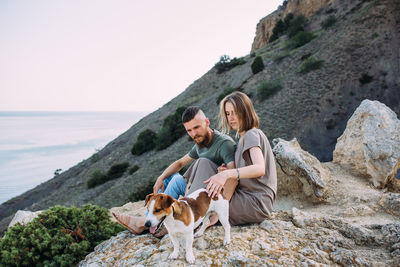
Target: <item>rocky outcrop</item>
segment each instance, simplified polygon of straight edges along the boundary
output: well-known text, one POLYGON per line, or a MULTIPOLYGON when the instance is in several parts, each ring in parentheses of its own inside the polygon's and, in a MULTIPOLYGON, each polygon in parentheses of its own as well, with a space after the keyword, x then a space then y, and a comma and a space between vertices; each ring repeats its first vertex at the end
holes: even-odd
POLYGON ((41 213, 43 211, 38 211, 34 212, 28 211, 18 210, 14 216, 8 227, 10 227, 18 223, 25 225, 31 221, 41 213))
POLYGON ((278 138, 273 140, 273 152, 275 156, 277 164, 278 182, 278 190, 280 195, 293 195, 293 193, 301 193, 311 200, 316 201, 320 201, 326 198, 326 188, 327 183, 330 179, 330 173, 321 164, 318 159, 306 151, 302 150, 297 140, 286 141, 280 138, 278 138))
POLYGON ((375 187, 389 187, 400 192, 400 183, 395 177, 400 165, 400 120, 398 120, 396 114, 385 105, 377 101, 364 100, 354 113, 347 123, 347 127, 342 136, 339 137, 333 155, 333 161, 341 165, 349 167, 355 174, 366 177, 372 182, 375 187))
POLYGON ((288 0, 286 4, 282 5, 278 10, 265 17, 257 24, 256 31, 256 35, 253 42, 252 47, 252 51, 253 51, 264 46, 268 43, 273 31, 273 29, 279 19, 283 19, 288 15, 286 14, 292 13, 294 16, 303 15, 308 18, 315 14, 317 11, 333 2, 333 0, 288 0))
MULTIPOLYGON (((400 224, 395 222, 384 225, 362 226, 348 223, 339 217, 329 216, 316 216, 303 211, 300 216, 298 211, 289 212, 281 211, 274 213, 270 219, 258 224, 231 228, 232 242, 224 248, 222 244, 223 234, 223 228, 219 226, 212 227, 201 237, 195 239, 193 246, 196 259, 195 266, 235 266, 239 265, 254 266, 332 266, 336 265, 349 266, 395 266, 399 264, 398 252, 400 224)), ((172 252, 173 246, 167 234, 160 240, 149 234, 137 235, 125 231, 96 247, 94 252, 88 255, 78 266, 185 266, 186 264, 182 251, 177 260, 168 260, 168 255, 172 252)))

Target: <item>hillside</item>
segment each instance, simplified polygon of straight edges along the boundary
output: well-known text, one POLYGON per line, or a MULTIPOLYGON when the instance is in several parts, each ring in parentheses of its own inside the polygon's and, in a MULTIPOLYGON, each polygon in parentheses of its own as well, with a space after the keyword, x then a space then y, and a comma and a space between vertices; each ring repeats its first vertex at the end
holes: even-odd
MULTIPOLYGON (((56 204, 80 206, 85 203, 91 203, 105 207, 120 206, 129 201, 138 200, 151 190, 155 180, 166 166, 189 150, 193 143, 184 136, 164 150, 147 152, 139 156, 132 155, 130 151, 138 136, 145 129, 159 130, 165 118, 181 106, 198 105, 204 109, 215 125, 214 119, 218 109, 215 99, 227 89, 240 89, 251 96, 261 120, 261 129, 266 132, 270 140, 279 137, 287 140, 296 137, 304 150, 308 151, 322 161, 330 161, 337 138, 343 133, 348 119, 363 99, 379 100, 400 115, 400 12, 400 2, 395 0, 367 1, 324 1, 326 5, 306 15, 308 19, 304 29, 316 37, 298 48, 287 47, 293 39, 284 34, 274 41, 267 43, 243 58, 246 62, 220 74, 215 67, 194 82, 180 94, 162 107, 142 119, 96 154, 54 178, 19 196, 0 205, 0 231, 4 230, 14 212, 19 209, 40 210, 56 204), (137 165, 141 168, 133 174, 126 172, 122 177, 90 189, 85 185, 94 170, 107 171, 112 165, 128 161, 131 166, 137 165), (272 82, 280 85, 280 90, 263 101, 256 90, 262 82, 272 82), (323 60, 319 67, 303 74, 298 72, 307 59, 323 60), (261 72, 253 74, 251 66, 256 56, 261 56, 265 67, 261 72), (322 28, 320 24, 330 17, 336 21, 329 27, 322 28)), ((282 20, 286 8, 297 0, 290 1, 270 15, 276 18, 280 13, 282 20)), ((299 15, 294 8, 292 14, 299 15)), ((315 10, 311 7, 303 10, 315 10)), ((268 16, 262 20, 272 19, 268 16)))

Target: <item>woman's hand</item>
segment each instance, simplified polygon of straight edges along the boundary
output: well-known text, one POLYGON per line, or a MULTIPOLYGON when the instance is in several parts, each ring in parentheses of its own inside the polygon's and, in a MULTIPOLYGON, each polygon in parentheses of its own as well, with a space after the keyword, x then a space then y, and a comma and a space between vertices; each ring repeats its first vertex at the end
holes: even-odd
POLYGON ((217 168, 217 172, 219 173, 228 169, 226 164, 224 162, 222 165, 217 168))
POLYGON ((223 173, 219 173, 217 174, 212 176, 204 182, 208 184, 206 188, 207 192, 208 192, 208 196, 213 198, 219 194, 220 194, 223 187, 226 182, 227 178, 223 173))

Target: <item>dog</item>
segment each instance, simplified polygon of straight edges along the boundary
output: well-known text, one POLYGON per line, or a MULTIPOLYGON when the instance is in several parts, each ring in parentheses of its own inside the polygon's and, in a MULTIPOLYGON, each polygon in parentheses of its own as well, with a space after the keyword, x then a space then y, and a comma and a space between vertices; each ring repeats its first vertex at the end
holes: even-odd
POLYGON ((174 248, 172 253, 170 254, 169 259, 177 259, 179 252, 179 243, 178 236, 182 236, 185 241, 185 247, 186 253, 185 257, 188 263, 193 264, 195 260, 192 248, 193 238, 202 235, 210 223, 209 217, 213 211, 218 214, 218 218, 225 230, 223 245, 227 245, 230 241, 229 206, 229 201, 220 194, 211 199, 205 189, 200 189, 185 197, 176 200, 170 196, 162 193, 147 195, 145 199, 145 205, 148 211, 145 222, 145 226, 149 228, 150 232, 155 232, 158 227, 163 223, 167 229, 174 248), (199 230, 194 235, 194 230, 203 222, 199 230))

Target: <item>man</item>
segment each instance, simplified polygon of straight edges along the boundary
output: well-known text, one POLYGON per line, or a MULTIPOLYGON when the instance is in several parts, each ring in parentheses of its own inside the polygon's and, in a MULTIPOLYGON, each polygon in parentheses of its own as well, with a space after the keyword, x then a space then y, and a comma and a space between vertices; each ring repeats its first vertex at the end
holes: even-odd
MULTIPOLYGON (((168 166, 164 171, 157 179, 153 189, 153 193, 162 192, 168 194, 177 199, 181 195, 189 194, 197 189, 206 187, 204 180, 215 174, 228 168, 234 168, 234 157, 235 143, 229 136, 222 134, 218 131, 210 128, 210 121, 199 107, 192 106, 186 109, 182 116, 182 122, 188 134, 196 143, 188 153, 168 166), (178 173, 183 167, 192 162, 193 163, 183 176, 178 173)), ((145 217, 136 217, 114 213, 113 215, 119 223, 126 227, 132 232, 138 234, 142 232, 147 228, 144 225, 145 221, 145 217)), ((236 186, 236 180, 232 180, 231 183, 227 182, 224 188, 226 196, 229 198, 233 193, 236 186)), ((166 233, 164 226, 155 236, 161 236, 166 233)), ((210 218, 211 224, 216 223, 210 218)))
POLYGON ((181 195, 185 195, 194 191, 200 188, 205 188, 203 181, 217 172, 227 168, 234 168, 234 141, 230 137, 210 128, 210 121, 199 107, 188 107, 182 115, 182 121, 186 130, 189 135, 196 143, 190 151, 181 158, 171 164, 158 178, 153 188, 153 193, 162 192, 168 194, 177 199, 181 195), (186 165, 194 161, 197 160, 182 177, 178 172, 186 165))

